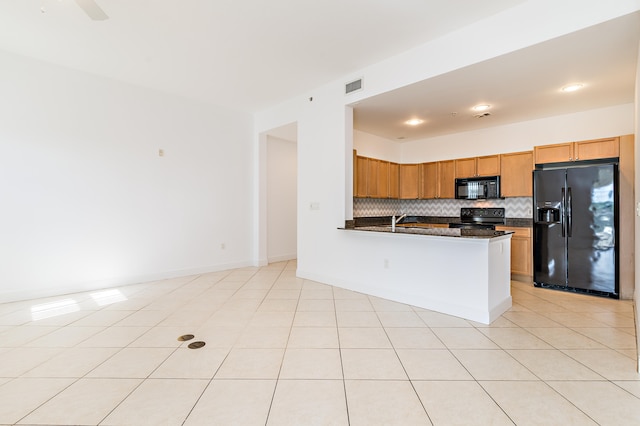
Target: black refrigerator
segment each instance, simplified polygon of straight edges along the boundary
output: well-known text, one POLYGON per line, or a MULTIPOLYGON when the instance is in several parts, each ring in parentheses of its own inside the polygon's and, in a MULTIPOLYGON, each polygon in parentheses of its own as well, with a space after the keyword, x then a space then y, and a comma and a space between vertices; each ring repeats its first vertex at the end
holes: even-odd
POLYGON ((617 298, 619 293, 618 268, 618 164, 593 164, 587 166, 534 170, 534 183, 534 285, 595 294, 617 298))

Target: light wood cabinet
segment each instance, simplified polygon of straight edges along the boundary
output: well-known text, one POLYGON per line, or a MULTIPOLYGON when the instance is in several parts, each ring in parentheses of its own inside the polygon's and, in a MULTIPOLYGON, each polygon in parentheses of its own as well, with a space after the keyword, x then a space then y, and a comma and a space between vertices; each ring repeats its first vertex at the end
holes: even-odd
POLYGON ((476 158, 476 176, 496 176, 500 174, 501 168, 501 159, 500 155, 491 155, 489 156, 482 156, 476 158))
POLYGON ((421 183, 420 190, 420 198, 425 199, 448 198, 454 198, 455 168, 455 164, 454 160, 448 160, 446 161, 424 163, 420 165, 420 179, 421 183))
POLYGON ((533 159, 533 151, 522 152, 503 154, 501 156, 501 169, 500 173, 501 177, 501 197, 530 197, 533 193, 532 185, 533 159))
POLYGON ((532 228, 518 227, 496 226, 496 230, 507 231, 513 232, 511 240, 511 273, 513 278, 519 278, 528 281, 532 280, 532 228))
POLYGON ((575 142, 574 147, 574 159, 575 161, 605 158, 612 158, 619 157, 619 139, 617 136, 616 138, 612 138, 593 140, 575 142))
POLYGON ((417 199, 419 195, 419 164, 399 164, 399 178, 400 184, 399 199, 417 199))
POLYGON ((439 179, 438 174, 439 167, 438 166, 438 162, 422 163, 420 169, 420 199, 433 199, 438 198, 439 192, 438 183, 439 179))
POLYGON ((389 194, 389 162, 369 158, 368 175, 368 183, 367 196, 371 198, 388 198, 389 194))
POLYGON ((367 190, 368 168, 368 158, 356 155, 355 159, 354 170, 355 168, 354 174, 355 178, 354 187, 354 197, 358 197, 362 198, 367 197, 367 190))
POLYGON ((453 160, 455 161, 455 178, 461 178, 474 177, 476 174, 476 157, 472 158, 467 158, 453 160))
POLYGON ((354 197, 363 198, 383 198, 398 197, 398 164, 385 161, 361 156, 354 155, 354 197))
POLYGON ((500 155, 489 155, 491 156, 486 156, 458 159, 455 160, 455 178, 463 178, 485 176, 496 176, 500 174, 500 155))
POLYGON ((438 174, 439 180, 438 186, 439 190, 439 194, 438 198, 451 199, 455 198, 455 160, 449 160, 447 161, 442 161, 438 162, 439 166, 438 174))
POLYGON ((389 198, 395 199, 399 198, 399 163, 389 163, 389 190, 388 194, 389 198))
POLYGON ((535 164, 589 160, 594 159, 619 157, 619 137, 609 138, 547 145, 537 146, 534 147, 535 164))

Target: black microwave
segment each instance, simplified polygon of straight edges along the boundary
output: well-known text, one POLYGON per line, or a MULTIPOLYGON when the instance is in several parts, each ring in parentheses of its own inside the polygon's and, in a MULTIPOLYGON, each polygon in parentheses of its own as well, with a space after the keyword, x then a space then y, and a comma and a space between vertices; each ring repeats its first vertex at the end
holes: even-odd
POLYGON ((486 177, 462 178, 455 178, 455 199, 496 199, 500 198, 500 176, 490 176, 486 177))

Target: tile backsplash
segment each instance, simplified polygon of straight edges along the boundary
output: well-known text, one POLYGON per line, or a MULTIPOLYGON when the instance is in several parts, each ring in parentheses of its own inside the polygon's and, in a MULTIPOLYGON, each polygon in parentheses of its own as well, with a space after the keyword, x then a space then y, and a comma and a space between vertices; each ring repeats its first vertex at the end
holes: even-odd
POLYGON ((532 197, 515 197, 513 198, 472 201, 468 200, 447 199, 425 200, 404 200, 386 199, 354 198, 353 217, 365 217, 388 216, 406 213, 410 215, 423 216, 444 216, 459 217, 461 207, 504 207, 507 218, 532 218, 532 197))

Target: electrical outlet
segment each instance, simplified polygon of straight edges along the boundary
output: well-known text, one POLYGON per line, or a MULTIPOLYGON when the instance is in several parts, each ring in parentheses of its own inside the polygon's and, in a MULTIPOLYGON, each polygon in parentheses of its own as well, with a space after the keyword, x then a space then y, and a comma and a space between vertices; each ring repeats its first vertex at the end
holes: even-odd
POLYGON ((221 243, 220 247, 223 251, 224 249, 225 251, 226 245, 225 243, 221 243))
POLYGON ((389 261, 388 259, 384 259, 384 267, 385 269, 389 269, 389 261))

